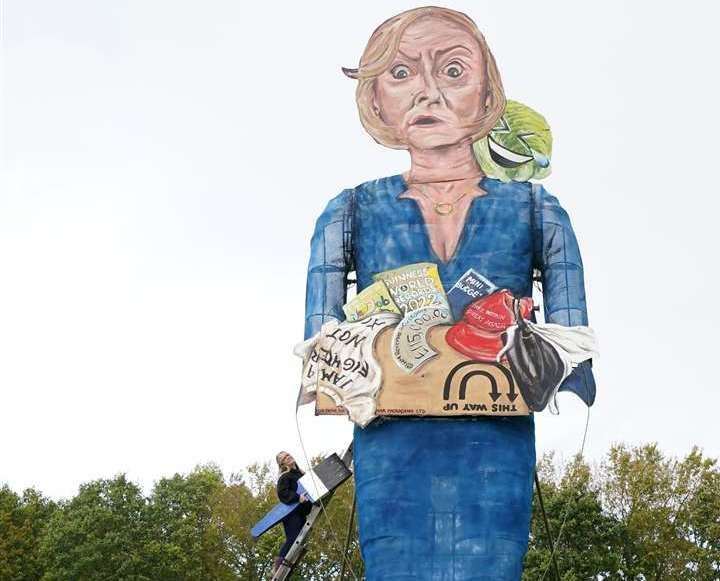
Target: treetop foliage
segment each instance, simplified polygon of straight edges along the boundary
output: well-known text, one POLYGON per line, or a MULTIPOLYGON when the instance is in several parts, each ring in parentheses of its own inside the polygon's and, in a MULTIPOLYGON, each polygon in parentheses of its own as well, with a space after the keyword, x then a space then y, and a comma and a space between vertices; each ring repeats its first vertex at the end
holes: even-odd
MULTIPOLYGON (((240 473, 225 478, 217 466, 210 464, 157 481, 148 496, 124 475, 84 483, 72 499, 55 501, 30 488, 19 494, 4 486, 0 490, 0 581, 207 581, 258 580, 269 577, 270 566, 283 540, 282 526, 276 527, 254 542, 249 530, 277 501, 275 491, 276 473, 269 463, 252 465, 240 473)), ((695 448, 682 459, 668 457, 654 444, 635 447, 619 444, 612 447, 601 462, 593 467, 578 456, 561 465, 549 454, 541 458, 537 468, 550 529, 557 542, 554 554, 562 580, 720 580, 720 471, 716 461, 695 448)), ((354 493, 352 479, 339 488, 313 532, 307 553, 292 579, 327 581, 339 578, 354 493)), ((523 580, 528 581, 553 580, 550 543, 536 498, 523 580)), ((351 531, 345 579, 362 578, 362 564, 355 520, 351 531)))

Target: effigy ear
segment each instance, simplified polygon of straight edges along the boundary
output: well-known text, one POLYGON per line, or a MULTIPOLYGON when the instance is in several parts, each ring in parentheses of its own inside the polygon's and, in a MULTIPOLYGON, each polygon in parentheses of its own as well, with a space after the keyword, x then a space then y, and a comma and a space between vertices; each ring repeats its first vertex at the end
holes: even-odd
POLYGON ((358 69, 356 68, 351 68, 341 67, 343 73, 348 77, 352 79, 357 80, 358 78, 358 69))

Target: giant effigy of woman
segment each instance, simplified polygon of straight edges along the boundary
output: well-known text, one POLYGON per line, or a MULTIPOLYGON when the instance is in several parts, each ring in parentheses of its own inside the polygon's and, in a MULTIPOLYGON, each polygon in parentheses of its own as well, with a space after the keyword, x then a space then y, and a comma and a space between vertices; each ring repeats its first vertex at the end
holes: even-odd
MULTIPOLYGON (((362 125, 379 144, 410 152, 410 169, 402 174, 376 179, 345 190, 331 200, 318 219, 312 240, 307 282, 305 340, 314 337, 325 323, 344 320, 349 272, 355 272, 358 293, 377 283, 379 273, 418 264, 435 272, 445 294, 470 271, 513 297, 532 297, 533 271, 541 274, 545 322, 570 328, 587 326, 582 260, 568 216, 555 197, 536 183, 491 178, 484 173, 472 146, 497 127, 507 104, 494 58, 475 23, 463 13, 435 7, 410 10, 387 20, 373 32, 357 68, 343 71, 358 82, 356 97, 362 125)), ((534 417, 530 415, 427 418, 384 417, 354 429, 354 455, 360 539, 367 581, 504 579, 520 580, 528 540, 535 461, 534 417)), ((570 367, 558 389, 576 392, 589 406, 594 402, 595 387, 589 360, 570 367)), ((453 334, 460 348, 473 330, 453 334)), ((545 164, 543 155, 531 151, 528 157, 545 164)), ((407 315, 407 304, 398 310, 407 315)))

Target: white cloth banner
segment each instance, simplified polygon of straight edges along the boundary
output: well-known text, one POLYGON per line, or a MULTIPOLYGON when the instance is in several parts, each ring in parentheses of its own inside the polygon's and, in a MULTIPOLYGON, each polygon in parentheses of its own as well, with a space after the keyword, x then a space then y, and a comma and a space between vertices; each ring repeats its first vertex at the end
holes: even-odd
POLYGON ((303 359, 303 370, 299 405, 313 401, 318 392, 326 394, 332 398, 337 405, 346 408, 352 422, 364 427, 375 417, 376 403, 376 395, 381 385, 382 374, 380 366, 375 358, 373 350, 375 338, 384 329, 399 322, 400 314, 381 312, 355 322, 340 322, 336 320, 327 321, 315 336, 297 345, 294 349, 294 353, 303 359))

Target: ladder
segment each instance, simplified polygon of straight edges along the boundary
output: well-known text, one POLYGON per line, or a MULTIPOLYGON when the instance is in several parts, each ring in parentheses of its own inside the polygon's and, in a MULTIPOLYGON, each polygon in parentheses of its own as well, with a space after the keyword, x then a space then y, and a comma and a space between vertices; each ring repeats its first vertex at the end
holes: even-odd
POLYGON ((300 561, 305 552, 307 539, 323 509, 319 504, 315 504, 312 508, 301 531, 286 556, 284 560, 272 577, 272 581, 282 581, 288 578, 294 568, 300 561))
MULTIPOLYGON (((271 578, 271 581, 284 581, 289 577, 296 565, 300 562, 306 551, 307 539, 320 515, 324 510, 323 506, 328 504, 334 492, 334 489, 323 499, 314 504, 301 531, 298 535, 283 561, 271 578)), ((341 458, 347 467, 351 469, 352 457, 352 442, 341 458)))

